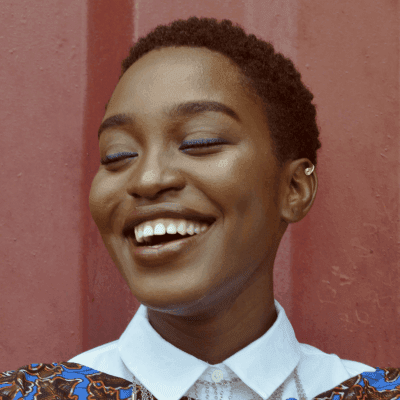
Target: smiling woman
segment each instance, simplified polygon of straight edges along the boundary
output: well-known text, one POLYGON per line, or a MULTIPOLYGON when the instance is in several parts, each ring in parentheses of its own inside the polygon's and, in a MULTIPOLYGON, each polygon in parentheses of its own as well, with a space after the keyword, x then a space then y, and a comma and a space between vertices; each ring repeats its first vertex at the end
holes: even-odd
MULTIPOLYGON (((325 398, 351 390, 360 392, 367 385, 379 388, 388 372, 322 352, 314 347, 299 343, 282 306, 275 300, 273 290, 273 265, 280 242, 289 224, 302 220, 311 209, 317 192, 316 152, 320 147, 313 96, 304 85, 292 62, 274 51, 273 46, 250 35, 228 21, 191 18, 160 27, 138 41, 123 64, 122 74, 108 105, 98 133, 101 162, 90 191, 90 210, 109 254, 141 306, 120 339, 78 355, 67 363, 33 366, 3 375, 2 380, 26 379, 24 374, 46 380, 46 385, 66 384, 70 394, 94 393, 95 398, 145 398, 151 394, 160 400, 197 399, 214 399, 325 398)), ((392 370, 391 388, 400 383, 398 371, 392 370)), ((0 379, 0 395, 6 390, 0 379)))

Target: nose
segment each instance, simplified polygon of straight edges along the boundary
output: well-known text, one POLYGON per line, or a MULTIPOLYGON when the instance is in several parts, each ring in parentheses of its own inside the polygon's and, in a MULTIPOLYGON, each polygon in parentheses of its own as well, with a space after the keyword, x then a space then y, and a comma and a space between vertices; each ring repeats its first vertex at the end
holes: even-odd
POLYGON ((153 151, 138 156, 137 158, 128 183, 129 187, 128 189, 131 195, 136 198, 144 198, 153 199, 157 197, 161 194, 169 190, 179 191, 185 186, 185 181, 182 172, 178 167, 176 158, 170 152, 164 151, 161 148, 158 150, 154 148, 153 151))

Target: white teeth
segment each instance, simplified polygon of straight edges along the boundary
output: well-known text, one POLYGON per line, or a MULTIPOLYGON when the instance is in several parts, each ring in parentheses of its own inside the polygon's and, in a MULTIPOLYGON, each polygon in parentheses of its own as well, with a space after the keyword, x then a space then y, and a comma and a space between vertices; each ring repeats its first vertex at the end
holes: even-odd
POLYGON ((166 231, 164 224, 160 223, 156 223, 158 224, 156 225, 154 231, 154 235, 163 235, 167 232, 166 231))
POLYGON ((176 226, 172 223, 170 223, 167 228, 167 233, 170 234, 176 234, 177 230, 176 226))
POLYGON ((146 237, 153 236, 154 232, 153 231, 153 227, 150 225, 146 225, 144 228, 143 233, 143 237, 146 237))
POLYGON ((143 240, 143 226, 138 226, 140 227, 135 227, 135 235, 136 239, 138 242, 142 242, 143 240))
POLYGON ((187 233, 191 235, 194 235, 194 223, 192 222, 190 222, 187 227, 187 233))
POLYGON ((156 220, 145 222, 135 227, 135 235, 136 239, 139 243, 143 243, 145 240, 149 241, 148 237, 155 235, 174 234, 178 233, 183 236, 187 234, 193 235, 202 233, 206 231, 209 225, 208 224, 191 221, 172 219, 161 218, 156 220))
POLYGON ((180 222, 179 220, 179 225, 177 227, 177 232, 181 234, 181 235, 185 235, 186 233, 187 224, 186 221, 182 220, 180 222))

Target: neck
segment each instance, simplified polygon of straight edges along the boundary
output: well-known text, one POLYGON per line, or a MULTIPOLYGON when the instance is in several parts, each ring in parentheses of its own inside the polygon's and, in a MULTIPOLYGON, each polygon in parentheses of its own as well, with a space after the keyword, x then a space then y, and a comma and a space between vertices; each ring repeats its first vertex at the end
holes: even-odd
POLYGON ((267 273, 260 271, 254 274, 247 282, 241 293, 219 304, 218 311, 212 310, 204 310, 205 317, 193 319, 188 316, 183 317, 148 309, 149 322, 156 331, 167 341, 181 350, 212 365, 220 363, 245 347, 265 334, 277 319, 277 314, 274 303, 272 277, 267 273))

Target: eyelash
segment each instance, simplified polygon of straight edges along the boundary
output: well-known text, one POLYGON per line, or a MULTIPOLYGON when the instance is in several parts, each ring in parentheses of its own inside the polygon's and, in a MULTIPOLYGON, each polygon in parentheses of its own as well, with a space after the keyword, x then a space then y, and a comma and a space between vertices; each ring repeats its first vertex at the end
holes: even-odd
MULTIPOLYGON (((225 144, 229 143, 226 140, 218 138, 214 138, 212 139, 203 139, 184 142, 180 149, 183 151, 193 148, 203 148, 217 145, 221 144, 225 144)), ((125 152, 118 153, 103 157, 100 162, 103 165, 105 165, 116 162, 128 157, 137 156, 137 153, 125 152)))

